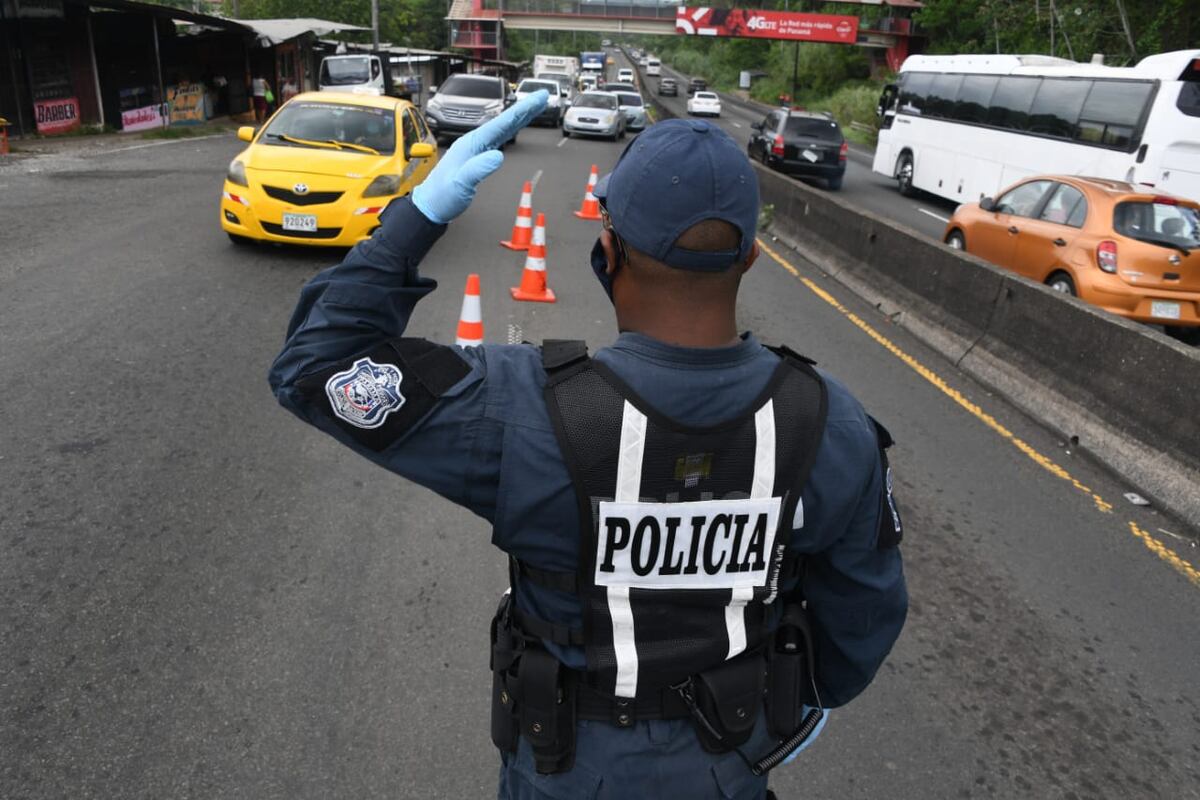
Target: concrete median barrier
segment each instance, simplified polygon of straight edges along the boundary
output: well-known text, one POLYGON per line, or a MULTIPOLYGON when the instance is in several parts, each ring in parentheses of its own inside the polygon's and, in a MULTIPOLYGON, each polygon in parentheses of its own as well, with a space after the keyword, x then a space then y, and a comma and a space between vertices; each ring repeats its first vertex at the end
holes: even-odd
POLYGON ((973 375, 1134 484, 1142 492, 1194 525, 1200 525, 1200 419, 1194 408, 1200 393, 1200 349, 1187 347, 1150 328, 1114 316, 943 245, 908 228, 855 207, 830 194, 759 167, 762 202, 773 206, 771 231, 810 260, 973 375))

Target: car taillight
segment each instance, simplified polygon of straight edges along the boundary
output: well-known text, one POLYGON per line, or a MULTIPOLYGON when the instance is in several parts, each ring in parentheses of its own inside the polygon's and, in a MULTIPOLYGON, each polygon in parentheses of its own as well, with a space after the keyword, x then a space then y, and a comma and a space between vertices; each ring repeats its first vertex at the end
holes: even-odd
POLYGON ((777 134, 774 139, 772 147, 772 154, 779 156, 783 156, 785 153, 785 147, 782 135, 777 134))
POLYGON ((844 141, 843 142, 840 147, 839 154, 839 161, 846 161, 848 156, 848 142, 844 141))
POLYGON ((1169 196, 1154 196, 1152 200, 1153 203, 1162 205, 1177 206, 1178 202, 1177 198, 1169 196))
POLYGON ((1098 265, 1102 271, 1114 274, 1117 272, 1117 246, 1115 242, 1106 239, 1098 244, 1096 253, 1098 265))

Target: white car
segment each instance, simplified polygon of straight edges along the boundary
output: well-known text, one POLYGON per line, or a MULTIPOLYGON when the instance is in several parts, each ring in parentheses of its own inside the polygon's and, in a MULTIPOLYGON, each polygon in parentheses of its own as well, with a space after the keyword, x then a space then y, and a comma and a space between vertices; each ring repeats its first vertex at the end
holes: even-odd
POLYGON ((617 96, 613 93, 592 91, 580 94, 564 116, 562 123, 562 132, 564 137, 569 137, 573 134, 606 137, 614 141, 625 136, 627 123, 625 114, 620 110, 617 96))
POLYGON ((560 84, 555 80, 525 79, 518 85, 515 95, 517 100, 541 90, 547 91, 549 95, 545 109, 533 122, 553 127, 557 127, 561 122, 567 98, 563 97, 560 91, 560 84))
POLYGON ((687 110, 690 115, 709 115, 719 117, 721 112, 721 104, 717 93, 701 91, 694 94, 687 102, 687 110))
POLYGON ((632 83, 634 80, 634 71, 630 68, 622 68, 618 70, 617 77, 617 82, 628 82, 632 83))

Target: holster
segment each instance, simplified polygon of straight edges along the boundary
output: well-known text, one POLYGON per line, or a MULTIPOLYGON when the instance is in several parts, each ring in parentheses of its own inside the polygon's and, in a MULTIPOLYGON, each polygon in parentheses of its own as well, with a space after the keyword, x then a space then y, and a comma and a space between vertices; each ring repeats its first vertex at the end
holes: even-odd
POLYGON ((533 754, 536 769, 539 774, 551 774, 569 770, 574 766, 576 725, 575 682, 568 670, 563 669, 557 658, 539 645, 529 644, 521 655, 517 679, 519 687, 518 691, 520 734, 529 740, 533 754))
POLYGON ((493 684, 491 726, 492 741, 501 752, 515 753, 518 745, 519 728, 515 710, 515 703, 510 683, 513 683, 512 673, 521 645, 521 639, 513 629, 511 607, 513 601, 510 593, 506 593, 501 600, 499 607, 490 627, 491 644, 490 667, 493 673, 493 684))
POLYGON ((696 675, 691 681, 696 707, 707 724, 695 724, 699 740, 706 751, 712 753, 724 753, 745 743, 751 737, 757 719, 763 706, 765 664, 762 651, 758 650, 743 654, 696 675))
POLYGON ((806 609, 793 603, 785 607, 783 616, 767 655, 767 719, 769 732, 777 738, 790 737, 802 723, 802 705, 816 705, 817 700, 813 692, 815 663, 811 629, 806 609))
POLYGON ((503 752, 516 753, 521 735, 530 742, 537 773, 546 774, 568 771, 574 766, 576 723, 576 683, 573 672, 562 667, 559 661, 538 642, 526 639, 514 625, 512 594, 505 594, 491 625, 491 668, 493 672, 493 688, 491 729, 493 744, 503 752))

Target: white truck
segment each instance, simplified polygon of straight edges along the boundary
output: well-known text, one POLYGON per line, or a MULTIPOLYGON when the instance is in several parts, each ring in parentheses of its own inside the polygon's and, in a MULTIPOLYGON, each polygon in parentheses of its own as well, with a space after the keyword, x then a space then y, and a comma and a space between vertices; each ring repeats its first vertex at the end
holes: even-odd
POLYGON ((535 55, 533 59, 533 73, 536 78, 544 73, 559 73, 566 74, 572 83, 576 80, 579 74, 579 61, 576 57, 549 55, 535 55))
POLYGON ((378 95, 391 94, 390 71, 384 69, 380 56, 372 54, 349 54, 328 56, 322 59, 319 72, 319 90, 324 91, 332 91, 378 95))

